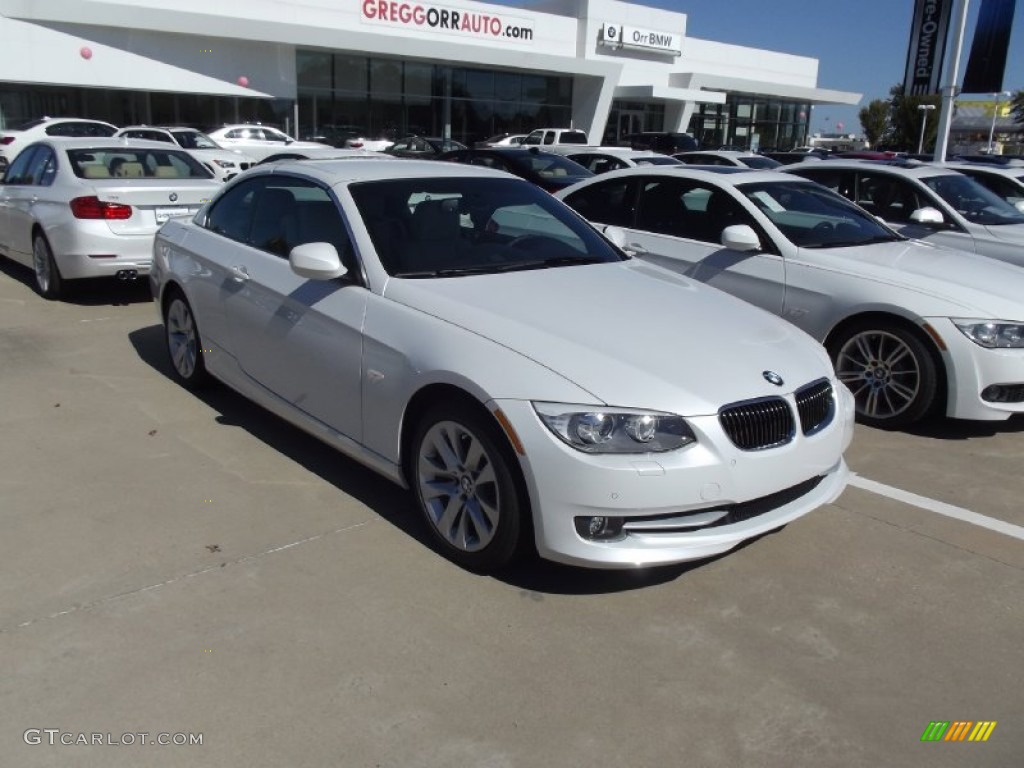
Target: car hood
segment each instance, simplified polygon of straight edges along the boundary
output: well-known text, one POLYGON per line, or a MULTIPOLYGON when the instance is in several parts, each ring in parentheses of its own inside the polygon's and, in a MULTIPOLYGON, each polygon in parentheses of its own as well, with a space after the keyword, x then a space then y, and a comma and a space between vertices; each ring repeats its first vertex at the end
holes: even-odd
POLYGON ((829 267, 835 271, 904 288, 938 299, 925 314, 1024 320, 1024 269, 984 256, 912 240, 843 248, 823 249, 800 249, 802 260, 811 265, 829 267))
POLYGON ((985 226, 983 229, 989 236, 997 240, 1018 244, 1024 247, 1024 224, 1007 224, 1009 225, 985 226))
POLYGON ((433 279, 390 279, 383 292, 387 298, 438 318, 511 349, 575 383, 604 404, 655 409, 692 415, 713 414, 725 403, 788 392, 833 372, 824 350, 801 330, 751 305, 689 279, 653 265, 632 261, 486 275, 433 279), (786 383, 780 388, 766 381, 764 371, 776 371, 786 383))

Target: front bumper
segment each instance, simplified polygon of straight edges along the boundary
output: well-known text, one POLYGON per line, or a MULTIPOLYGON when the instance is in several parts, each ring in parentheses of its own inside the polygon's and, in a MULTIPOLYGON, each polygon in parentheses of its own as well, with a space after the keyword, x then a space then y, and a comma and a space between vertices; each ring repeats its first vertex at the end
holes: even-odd
POLYGON ((947 380, 949 391, 947 402, 946 415, 952 418, 991 421, 1008 419, 1011 415, 1024 412, 1024 402, 993 402, 982 398, 982 392, 992 385, 1007 386, 1024 385, 1024 349, 989 349, 972 342, 953 323, 950 318, 927 318, 927 322, 938 334, 947 348, 943 356, 947 369, 947 380))
POLYGON ((522 465, 531 500, 537 547, 541 556, 559 562, 599 568, 628 568, 679 563, 727 552, 743 542, 784 525, 839 497, 845 487, 849 473, 842 456, 852 437, 854 406, 847 389, 836 383, 836 416, 828 427, 811 436, 797 435, 786 445, 762 451, 744 451, 735 447, 725 434, 716 415, 687 418, 699 441, 678 451, 657 454, 597 455, 582 453, 562 443, 540 421, 529 402, 501 400, 491 404, 504 412, 523 446, 522 465), (624 517, 626 524, 622 537, 612 541, 588 540, 576 530, 575 517, 624 517), (727 510, 732 516, 717 524, 700 527, 697 521, 727 510), (655 516, 672 519, 669 531, 649 522, 655 516), (678 529, 679 520, 694 519, 694 529, 678 529))

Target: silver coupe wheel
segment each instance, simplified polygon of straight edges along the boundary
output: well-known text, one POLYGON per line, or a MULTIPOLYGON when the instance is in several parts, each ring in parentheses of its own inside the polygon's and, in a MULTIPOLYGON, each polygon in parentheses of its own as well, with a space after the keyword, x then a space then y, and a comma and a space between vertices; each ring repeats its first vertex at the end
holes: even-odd
POLYGON ((416 472, 418 492, 429 521, 445 543, 460 552, 470 553, 479 552, 491 543, 501 522, 502 508, 502 495, 495 469, 495 460, 479 437, 465 426, 453 421, 441 421, 432 425, 420 441, 416 472))
POLYGON ((191 307, 180 293, 172 296, 167 307, 165 317, 165 335, 168 354, 173 370, 178 381, 188 388, 197 388, 207 380, 207 376, 200 334, 191 307))
POLYGON ((894 326, 884 327, 862 327, 853 330, 835 346, 834 362, 838 377, 854 394, 858 419, 869 425, 894 428, 904 426, 921 418, 930 411, 936 399, 938 383, 938 368, 924 343, 908 330, 894 326))

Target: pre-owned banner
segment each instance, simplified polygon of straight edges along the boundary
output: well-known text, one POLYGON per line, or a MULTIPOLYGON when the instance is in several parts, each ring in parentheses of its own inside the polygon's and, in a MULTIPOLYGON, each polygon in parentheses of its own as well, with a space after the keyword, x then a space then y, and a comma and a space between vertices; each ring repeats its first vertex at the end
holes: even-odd
POLYGON ((916 0, 911 31, 903 90, 906 95, 924 95, 937 93, 940 89, 944 56, 949 22, 953 0, 916 0))
POLYGON ((1011 29, 1015 8, 1016 0, 982 0, 975 32, 963 83, 962 91, 966 93, 996 93, 1002 91, 1011 29))

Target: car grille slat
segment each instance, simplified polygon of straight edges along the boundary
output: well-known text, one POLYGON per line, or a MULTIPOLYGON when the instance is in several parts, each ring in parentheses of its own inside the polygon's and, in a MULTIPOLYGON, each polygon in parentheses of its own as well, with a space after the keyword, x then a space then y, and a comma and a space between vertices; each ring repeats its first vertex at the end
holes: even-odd
POLYGON ((784 398, 772 397, 737 403, 722 408, 719 412, 719 421, 730 440, 741 450, 761 450, 785 444, 791 441, 794 433, 794 421, 792 411, 784 398))
POLYGON ((802 430, 805 435, 811 435, 822 430, 833 420, 835 413, 835 400, 831 383, 825 379, 807 385, 796 392, 796 403, 802 430))

